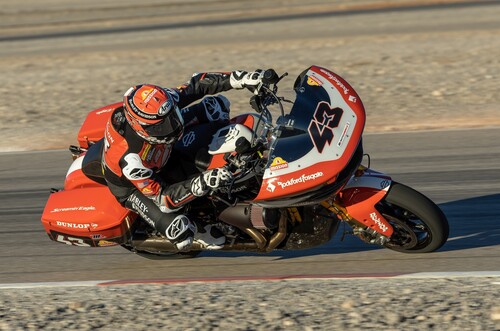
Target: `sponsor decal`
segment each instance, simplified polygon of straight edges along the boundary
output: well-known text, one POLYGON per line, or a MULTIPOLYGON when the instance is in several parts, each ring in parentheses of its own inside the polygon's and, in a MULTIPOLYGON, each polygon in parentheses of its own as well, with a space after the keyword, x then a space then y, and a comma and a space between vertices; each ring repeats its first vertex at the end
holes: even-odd
POLYGON ((184 147, 187 147, 193 143, 196 137, 194 131, 190 131, 190 132, 182 137, 182 142, 184 147))
POLYGON ((95 211, 97 207, 93 206, 76 206, 74 207, 55 208, 49 213, 65 212, 70 211, 95 211))
POLYGON ((307 83, 308 85, 313 86, 322 86, 323 84, 320 80, 313 76, 308 76, 307 83))
POLYGON ((370 217, 377 225, 381 231, 385 233, 388 229, 388 228, 380 219, 375 212, 372 212, 370 215, 370 217))
MULTIPOLYGON (((138 197, 133 194, 129 196, 128 201, 132 203, 134 209, 143 213, 147 213, 148 212, 148 208, 138 197)), ((141 216, 143 216, 142 213, 141 216)))
POLYGON ((149 114, 145 113, 137 107, 134 101, 133 97, 127 96, 127 102, 130 107, 134 113, 143 118, 151 120, 155 120, 159 118, 158 117, 156 114, 149 114))
POLYGON ((153 190, 152 189, 147 187, 148 188, 145 188, 141 189, 141 192, 145 195, 149 195, 153 194, 153 190))
POLYGON ((91 237, 93 240, 97 240, 100 239, 105 238, 105 236, 101 234, 92 234, 91 237))
POLYGON ((206 97, 202 102, 204 106, 206 113, 207 117, 211 122, 215 121, 228 119, 229 117, 228 113, 223 111, 223 110, 216 97, 206 97))
POLYGON ((221 131, 221 136, 224 136, 226 142, 233 140, 234 140, 240 136, 240 131, 238 127, 236 126, 231 126, 228 131, 221 131))
POLYGON ((143 152, 141 156, 141 159, 148 162, 150 161, 152 157, 152 152, 151 154, 149 153, 152 145, 151 144, 147 144, 145 143, 144 145, 145 147, 143 152))
POLYGON ((58 221, 56 221, 56 225, 61 227, 79 229, 86 229, 90 228, 94 229, 98 227, 98 225, 94 223, 73 223, 58 221))
POLYGON ((138 180, 150 178, 153 174, 153 170, 145 167, 142 162, 141 157, 137 154, 131 153, 126 155, 124 159, 128 164, 123 168, 123 173, 127 179, 132 180, 138 180))
POLYGON ((288 168, 288 162, 287 162, 283 159, 281 157, 278 157, 274 158, 271 164, 270 169, 272 171, 288 168))
POLYGON ((105 136, 108 147, 110 145, 109 142, 114 143, 114 140, 110 132, 111 128, 111 123, 108 121, 106 125, 105 136))
POLYGON ((118 245, 117 243, 105 240, 99 240, 97 244, 100 247, 113 246, 118 245))
POLYGON ((196 232, 196 226, 191 222, 189 220, 185 215, 178 215, 178 216, 174 218, 174 219, 167 228, 165 232, 166 238, 170 240, 178 239, 181 235, 186 233, 186 231, 190 230, 194 232, 196 232))
POLYGON ((174 200, 173 201, 174 204, 177 205, 183 201, 187 199, 192 197, 192 194, 189 192, 185 194, 185 195, 178 198, 174 200))
POLYGON ((381 189, 384 189, 388 187, 389 185, 390 187, 390 181, 388 180, 383 180, 380 184, 381 189))
POLYGON ((323 176, 323 172, 315 172, 317 173, 307 175, 303 174, 301 177, 297 178, 292 178, 286 181, 287 182, 282 182, 278 181, 277 184, 283 189, 290 186, 293 186, 297 184, 304 183, 308 181, 315 180, 318 178, 323 176))
POLYGON ((330 79, 337 84, 336 85, 340 87, 343 91, 345 95, 349 94, 349 89, 335 76, 330 73, 330 72, 323 69, 320 69, 321 72, 327 75, 329 79, 330 79))
POLYGON ((357 102, 357 98, 355 96, 351 95, 350 94, 348 100, 351 102, 355 103, 357 102))
POLYGON ((168 146, 162 145, 161 145, 156 148, 157 151, 154 156, 154 164, 159 168, 160 168, 165 164, 168 159, 168 157, 170 154, 173 145, 172 144, 168 146), (157 164, 160 162, 160 157, 161 159, 161 164, 157 164))
POLYGON ((273 193, 275 191, 276 187, 273 183, 275 180, 270 180, 268 183, 266 190, 269 192, 273 193))
POLYGON ((155 120, 159 118, 155 115, 148 114, 141 111, 141 110, 131 103, 132 107, 131 107, 134 112, 141 117, 151 120, 155 120))
POLYGON ((338 148, 339 146, 340 148, 343 143, 344 139, 346 136, 348 130, 350 126, 350 124, 348 121, 344 127, 343 131, 339 140, 337 144, 338 148))
POLYGON ((141 95, 142 100, 146 103, 148 103, 151 99, 158 91, 156 88, 151 88, 153 89, 149 89, 142 92, 141 95))
POLYGON ((171 99, 170 101, 170 97, 168 100, 163 103, 160 107, 158 111, 158 115, 161 116, 165 116, 171 109, 173 105, 171 99))
POLYGON ((101 114, 110 112, 114 110, 113 108, 109 108, 96 112, 96 115, 101 115, 101 114))
POLYGON ((152 173, 153 173, 151 169, 141 168, 134 168, 129 172, 129 176, 133 179, 142 179, 151 177, 152 173))
MULTIPOLYGON (((247 186, 243 185, 232 189, 231 192, 231 193, 235 193, 243 191, 247 189, 247 186)), ((221 187, 217 190, 222 193, 227 193, 229 192, 229 188, 227 187, 221 187)))

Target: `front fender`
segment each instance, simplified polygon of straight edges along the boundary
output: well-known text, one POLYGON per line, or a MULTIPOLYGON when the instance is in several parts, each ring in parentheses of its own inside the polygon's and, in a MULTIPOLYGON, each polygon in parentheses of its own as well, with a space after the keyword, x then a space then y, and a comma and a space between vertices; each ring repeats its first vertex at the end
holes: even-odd
POLYGON ((386 196, 393 180, 387 175, 368 169, 366 169, 353 176, 340 193, 341 200, 349 215, 359 222, 387 237, 390 237, 394 231, 391 225, 378 211, 374 206, 386 196))

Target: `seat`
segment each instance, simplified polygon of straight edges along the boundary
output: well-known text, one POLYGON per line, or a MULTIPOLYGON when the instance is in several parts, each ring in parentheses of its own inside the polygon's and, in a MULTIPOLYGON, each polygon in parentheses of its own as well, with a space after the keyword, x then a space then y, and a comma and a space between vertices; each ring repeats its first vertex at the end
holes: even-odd
POLYGON ((102 165, 102 155, 104 144, 104 137, 94 144, 90 146, 85 155, 82 162, 82 172, 90 179, 98 183, 103 185, 107 185, 104 177, 102 165))

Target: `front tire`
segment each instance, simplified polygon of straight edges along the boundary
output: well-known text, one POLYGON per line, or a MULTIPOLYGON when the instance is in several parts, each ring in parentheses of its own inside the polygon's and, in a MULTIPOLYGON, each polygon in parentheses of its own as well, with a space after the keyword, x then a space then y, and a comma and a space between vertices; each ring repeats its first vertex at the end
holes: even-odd
POLYGON ((424 195, 409 187, 399 183, 394 182, 388 193, 378 206, 381 213, 394 228, 394 232, 389 241, 383 246, 395 251, 407 253, 421 253, 432 252, 438 249, 447 241, 449 233, 449 225, 446 217, 439 207, 424 195))

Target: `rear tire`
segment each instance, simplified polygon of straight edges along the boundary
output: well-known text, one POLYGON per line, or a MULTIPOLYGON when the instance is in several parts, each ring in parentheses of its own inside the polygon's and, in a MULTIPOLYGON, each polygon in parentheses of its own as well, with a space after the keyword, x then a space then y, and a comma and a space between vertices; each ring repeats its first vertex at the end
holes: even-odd
POLYGON ((399 183, 394 182, 387 195, 377 207, 382 214, 394 228, 394 232, 389 242, 384 245, 385 247, 399 252, 410 253, 421 253, 432 252, 438 249, 447 241, 449 233, 449 225, 446 217, 439 207, 424 195, 409 187, 399 183))

